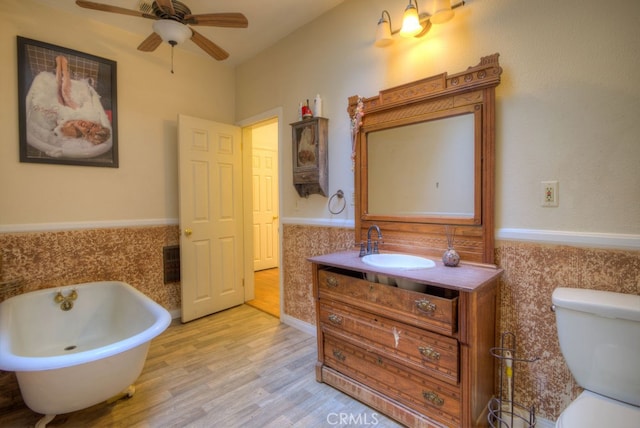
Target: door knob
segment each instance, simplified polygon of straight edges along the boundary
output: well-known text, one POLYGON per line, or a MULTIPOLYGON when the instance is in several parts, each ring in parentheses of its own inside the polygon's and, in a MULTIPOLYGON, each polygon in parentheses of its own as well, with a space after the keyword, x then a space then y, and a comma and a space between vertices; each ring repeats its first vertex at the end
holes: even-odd
POLYGON ((192 235, 192 230, 189 228, 185 229, 184 232, 185 236, 187 236, 187 237, 192 235))
POLYGON ((272 216, 274 217, 271 219, 276 220, 280 217, 276 216, 272 216))

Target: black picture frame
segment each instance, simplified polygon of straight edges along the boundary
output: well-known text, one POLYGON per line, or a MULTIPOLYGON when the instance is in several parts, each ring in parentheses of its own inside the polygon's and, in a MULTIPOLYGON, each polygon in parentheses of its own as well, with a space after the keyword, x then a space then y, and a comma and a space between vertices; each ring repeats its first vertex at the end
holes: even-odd
POLYGON ((117 65, 115 61, 43 42, 17 36, 18 58, 19 136, 20 162, 107 167, 118 168, 117 85, 117 65))

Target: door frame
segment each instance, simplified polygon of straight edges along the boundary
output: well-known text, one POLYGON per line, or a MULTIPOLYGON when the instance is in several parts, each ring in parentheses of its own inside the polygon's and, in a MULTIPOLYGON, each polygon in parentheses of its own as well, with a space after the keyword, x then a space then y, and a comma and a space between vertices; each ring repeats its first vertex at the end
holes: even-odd
MULTIPOLYGON (((278 123, 278 194, 278 212, 282 213, 282 197, 283 191, 282 168, 284 159, 283 146, 284 124, 282 107, 278 107, 236 122, 236 126, 241 127, 243 150, 243 194, 244 250, 244 269, 245 301, 255 299, 255 291, 253 261, 253 207, 252 164, 252 127, 268 120, 277 119, 278 123)), ((278 266, 282 268, 282 228, 279 216, 278 223, 278 266)), ((279 281, 279 303, 281 315, 283 312, 283 291, 282 270, 280 270, 279 281)))

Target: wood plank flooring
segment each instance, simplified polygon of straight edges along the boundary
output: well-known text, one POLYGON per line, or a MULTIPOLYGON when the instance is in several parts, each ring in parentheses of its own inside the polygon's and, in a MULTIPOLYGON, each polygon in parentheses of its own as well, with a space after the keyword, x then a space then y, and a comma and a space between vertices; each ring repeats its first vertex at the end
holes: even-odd
POLYGON ((279 278, 279 268, 274 268, 254 272, 255 299, 245 302, 249 305, 266 312, 276 317, 280 318, 280 301, 279 278))
MULTIPOLYGON (((80 411, 57 416, 47 427, 203 427, 233 428, 238 427, 356 427, 360 426, 395 427, 400 426, 374 410, 330 387, 315 381, 316 338, 282 323, 274 317, 245 304, 186 324, 176 321, 162 334, 153 340, 143 372, 135 384, 136 392, 132 398, 119 400, 110 404, 102 403, 80 411)), ((31 412, 25 405, 17 405, 0 413, 0 427, 33 427, 42 415, 31 412)))

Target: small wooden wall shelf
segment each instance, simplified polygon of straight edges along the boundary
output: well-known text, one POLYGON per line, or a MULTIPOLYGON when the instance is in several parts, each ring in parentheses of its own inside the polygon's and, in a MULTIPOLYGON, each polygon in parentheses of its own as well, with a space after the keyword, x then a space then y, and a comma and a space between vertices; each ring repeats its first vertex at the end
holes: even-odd
POLYGON ((292 130, 293 174, 293 183, 300 197, 307 197, 311 194, 320 194, 326 197, 328 189, 328 152, 327 148, 328 118, 316 117, 302 120, 291 124, 292 130))

